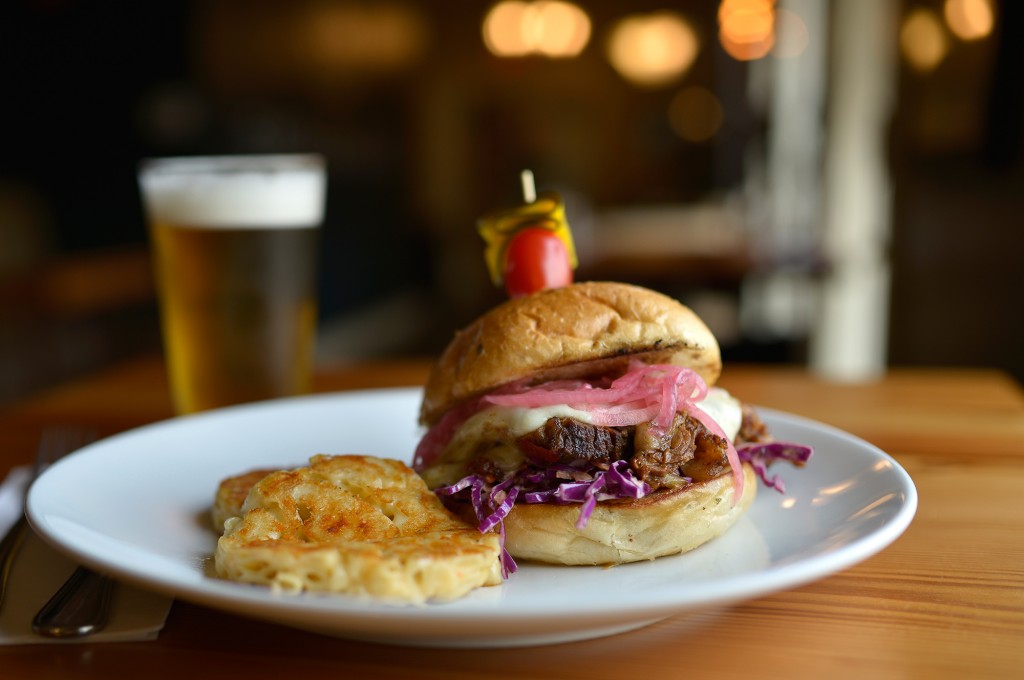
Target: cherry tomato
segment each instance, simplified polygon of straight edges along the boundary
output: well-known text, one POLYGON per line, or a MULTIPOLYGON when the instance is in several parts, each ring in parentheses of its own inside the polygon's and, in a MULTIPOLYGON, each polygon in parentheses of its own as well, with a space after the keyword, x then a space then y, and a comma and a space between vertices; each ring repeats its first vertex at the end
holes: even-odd
POLYGON ((548 288, 561 287, 572 283, 573 273, 567 248, 560 238, 546 228, 528 227, 515 234, 506 246, 504 277, 505 288, 510 298, 519 297, 548 288))

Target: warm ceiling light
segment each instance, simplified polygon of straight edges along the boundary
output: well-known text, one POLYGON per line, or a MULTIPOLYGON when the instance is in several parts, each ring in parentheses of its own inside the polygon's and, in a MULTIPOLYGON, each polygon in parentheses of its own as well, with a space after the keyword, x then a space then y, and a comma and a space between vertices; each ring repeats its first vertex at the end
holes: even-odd
POLYGON ((557 0, 538 0, 531 2, 505 0, 493 6, 486 16, 483 25, 483 38, 488 50, 497 56, 508 57, 518 57, 536 54, 554 58, 576 57, 590 41, 591 25, 588 15, 579 7, 571 3, 557 0))
POLYGON ((719 130, 723 121, 724 113, 720 102, 714 94, 705 88, 697 86, 693 86, 684 89, 674 96, 669 105, 669 121, 674 131, 685 140, 698 143, 706 141, 713 137, 719 130))
POLYGON ((490 10, 484 19, 483 30, 484 41, 489 51, 498 56, 523 56, 529 52, 529 46, 522 30, 523 18, 525 12, 526 2, 499 2, 490 10))
POLYGON ((958 37, 966 41, 978 40, 987 37, 992 32, 994 25, 994 11, 990 0, 946 0, 944 7, 944 14, 947 24, 952 32, 958 37))
POLYGON ((719 8, 718 17, 722 30, 729 34, 732 39, 738 42, 762 42, 773 31, 774 19, 774 3, 769 0, 723 0, 719 8))
POLYGON ((948 42, 941 23, 935 13, 928 9, 920 8, 912 11, 904 18, 900 31, 900 45, 905 58, 913 69, 923 72, 931 71, 944 59, 948 49, 948 42))
POLYGON ((699 45, 696 33, 683 17, 673 12, 664 11, 643 15, 633 15, 620 20, 612 29, 607 46, 607 55, 613 67, 625 78, 638 85, 654 87, 664 85, 682 76, 690 67, 697 56, 699 45))
POLYGON ((550 57, 570 57, 578 55, 589 41, 590 31, 590 20, 582 9, 567 2, 553 2, 537 2, 527 7, 525 18, 525 28, 538 52, 550 57))
POLYGON ((727 53, 739 60, 749 60, 761 58, 769 52, 775 43, 775 9, 773 0, 722 0, 718 13, 720 42, 727 53))
POLYGON ((739 42, 732 39, 728 34, 721 32, 719 36, 720 43, 727 54, 740 61, 750 61, 762 58, 768 54, 772 49, 774 45, 774 33, 769 34, 759 42, 739 42))

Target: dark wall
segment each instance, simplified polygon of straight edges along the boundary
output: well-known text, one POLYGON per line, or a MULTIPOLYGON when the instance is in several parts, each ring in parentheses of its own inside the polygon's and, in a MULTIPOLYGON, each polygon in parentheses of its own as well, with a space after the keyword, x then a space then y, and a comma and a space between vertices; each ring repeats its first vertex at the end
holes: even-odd
POLYGON ((894 182, 893 278, 891 320, 891 360, 894 364, 984 366, 1002 367, 1024 381, 1024 259, 1024 97, 1020 83, 1024 73, 1024 5, 1009 0, 998 5, 999 29, 990 45, 960 45, 962 59, 945 64, 927 78, 903 71, 892 143, 894 182))

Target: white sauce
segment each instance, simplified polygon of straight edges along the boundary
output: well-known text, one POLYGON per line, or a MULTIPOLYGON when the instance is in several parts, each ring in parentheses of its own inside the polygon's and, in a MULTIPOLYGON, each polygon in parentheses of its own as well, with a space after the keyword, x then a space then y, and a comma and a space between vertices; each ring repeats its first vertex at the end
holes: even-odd
POLYGON ((521 436, 539 428, 549 419, 555 417, 567 417, 588 423, 593 422, 590 413, 572 408, 567 405, 552 405, 552 406, 532 408, 518 407, 497 407, 483 412, 471 419, 464 427, 470 427, 470 423, 477 418, 481 418, 481 423, 472 427, 479 427, 486 423, 503 425, 515 437, 521 436))
POLYGON ((709 390, 707 398, 698 403, 699 407, 717 423, 731 440, 735 440, 742 423, 742 409, 740 401, 729 394, 725 389, 714 387, 709 390))

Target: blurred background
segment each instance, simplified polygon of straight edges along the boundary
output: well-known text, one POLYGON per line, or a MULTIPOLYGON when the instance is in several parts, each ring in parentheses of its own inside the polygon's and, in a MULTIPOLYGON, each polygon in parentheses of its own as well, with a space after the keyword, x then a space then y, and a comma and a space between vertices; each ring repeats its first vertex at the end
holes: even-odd
POLYGON ((488 279, 474 222, 482 213, 521 202, 519 172, 532 168, 539 189, 562 193, 581 259, 577 278, 638 282, 676 296, 701 314, 719 337, 726 360, 805 365, 833 380, 867 380, 891 366, 988 366, 1024 378, 1024 221, 1022 3, 1005 0, 583 0, 563 1, 256 0, 6 0, 0 17, 0 402, 134 355, 160 352, 160 340, 145 226, 135 176, 138 160, 152 156, 315 151, 326 155, 331 173, 320 266, 320 360, 326 363, 435 354, 458 328, 504 296, 488 279))

